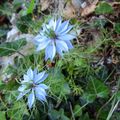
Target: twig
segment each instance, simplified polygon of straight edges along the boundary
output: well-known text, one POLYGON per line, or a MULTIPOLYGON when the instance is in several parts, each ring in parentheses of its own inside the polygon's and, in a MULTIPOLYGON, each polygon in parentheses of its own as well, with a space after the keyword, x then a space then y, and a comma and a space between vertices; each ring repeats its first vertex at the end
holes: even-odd
POLYGON ((69 102, 71 114, 72 114, 72 120, 75 120, 74 114, 72 108, 71 102, 69 102))
POLYGON ((18 51, 17 52, 17 53, 24 57, 25 57, 25 55, 18 51))

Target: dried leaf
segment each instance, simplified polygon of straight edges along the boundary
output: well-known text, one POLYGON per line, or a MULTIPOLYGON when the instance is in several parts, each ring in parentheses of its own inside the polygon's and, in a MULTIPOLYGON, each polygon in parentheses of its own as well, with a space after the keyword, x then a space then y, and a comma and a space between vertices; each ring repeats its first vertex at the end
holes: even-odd
POLYGON ((14 40, 19 34, 20 32, 16 26, 12 26, 14 27, 7 33, 7 41, 5 42, 10 42, 14 40))
POLYGON ((16 15, 17 14, 13 13, 10 21, 12 25, 12 29, 7 33, 7 38, 6 42, 10 42, 15 40, 14 39, 18 36, 20 32, 18 28, 16 26, 16 15))
POLYGON ((118 5, 120 5, 120 2, 111 2, 111 4, 110 2, 111 6, 118 5))
POLYGON ((69 2, 63 10, 63 16, 68 19, 73 18, 75 18, 76 17, 75 12, 75 8, 74 10, 73 4, 72 6, 69 2))
POLYGON ((13 12, 10 22, 12 25, 16 25, 16 21, 17 15, 14 13, 13 12))
POLYGON ((85 8, 87 6, 87 2, 82 0, 72 0, 72 2, 71 0, 72 4, 76 10, 80 10, 80 8, 85 8))
POLYGON ((41 11, 43 11, 47 9, 49 7, 50 3, 48 0, 41 0, 40 5, 41 3, 41 11))
POLYGON ((82 1, 80 0, 72 0, 71 3, 72 1, 72 5, 73 5, 75 9, 79 10, 81 7, 82 1))
POLYGON ((98 0, 95 0, 92 4, 84 8, 81 13, 81 16, 86 16, 94 12, 96 7, 96 5, 98 2, 98 0))

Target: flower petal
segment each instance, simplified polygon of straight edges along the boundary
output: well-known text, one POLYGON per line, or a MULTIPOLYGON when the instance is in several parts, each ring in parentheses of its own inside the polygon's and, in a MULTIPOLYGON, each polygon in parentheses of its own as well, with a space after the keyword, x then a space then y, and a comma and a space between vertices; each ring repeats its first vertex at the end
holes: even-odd
POLYGON ((57 42, 56 40, 56 47, 58 51, 56 52, 68 51, 68 47, 66 43, 63 41, 58 40, 57 42))
POLYGON ((26 88, 28 86, 24 85, 21 85, 18 89, 18 91, 23 92, 26 88))
POLYGON ((46 41, 39 43, 36 51, 39 51, 47 47, 47 45, 51 42, 48 38, 46 41))
POLYGON ((60 35, 63 35, 69 32, 73 27, 71 24, 66 30, 60 32, 60 35))
POLYGON ((32 92, 28 97, 28 105, 31 110, 33 104, 35 100, 35 97, 33 89, 32 92))
POLYGON ((40 43, 43 42, 47 41, 48 38, 42 35, 38 35, 34 38, 34 42, 40 43))
POLYGON ((35 77, 38 72, 37 68, 35 68, 33 72, 34 77, 35 79, 35 77))
POLYGON ((66 35, 62 35, 58 36, 58 39, 66 41, 67 40, 71 40, 75 38, 76 38, 76 36, 71 34, 64 34, 66 35))
POLYGON ((35 89, 36 92, 45 96, 47 95, 45 90, 42 88, 38 86, 36 86, 35 89))
POLYGON ((69 49, 72 49, 73 47, 72 43, 70 42, 72 41, 65 41, 69 49))
POLYGON ((67 30, 69 24, 69 20, 64 22, 63 22, 56 31, 57 34, 59 34, 66 30, 67 30))
POLYGON ((43 89, 39 87, 38 87, 34 89, 36 90, 35 91, 37 99, 41 101, 46 101, 46 95, 47 95, 44 89, 43 89))
POLYGON ((48 76, 48 74, 45 74, 39 81, 38 83, 40 83, 44 81, 48 76))
POLYGON ((49 45, 48 45, 45 50, 45 59, 46 61, 49 57, 51 61, 52 61, 56 53, 56 49, 54 43, 53 43, 49 45))
POLYGON ((17 96, 17 100, 21 99, 23 96, 29 92, 30 92, 30 89, 29 89, 25 91, 20 93, 18 97, 17 96))
POLYGON ((34 83, 38 83, 45 74, 45 71, 41 72, 35 75, 34 82, 34 83))
POLYGON ((24 80, 21 81, 22 84, 30 81, 31 79, 26 75, 24 75, 23 78, 24 80))
POLYGON ((43 84, 40 84, 36 86, 44 89, 48 89, 49 87, 47 85, 43 84))
POLYGON ((56 25, 56 20, 52 19, 49 21, 49 25, 51 29, 52 26, 55 31, 56 25))
POLYGON ((61 26, 62 20, 60 17, 56 22, 56 27, 55 32, 57 33, 60 26, 61 26))
POLYGON ((33 80, 33 72, 31 68, 29 68, 27 72, 27 76, 28 76, 30 80, 33 80))

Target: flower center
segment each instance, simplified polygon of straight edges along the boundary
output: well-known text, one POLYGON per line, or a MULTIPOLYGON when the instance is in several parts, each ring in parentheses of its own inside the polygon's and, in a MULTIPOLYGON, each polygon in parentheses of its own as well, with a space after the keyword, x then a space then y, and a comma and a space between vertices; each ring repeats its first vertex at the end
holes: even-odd
POLYGON ((32 88, 36 87, 36 86, 33 82, 31 85, 32 88))
POLYGON ((56 39, 57 37, 57 36, 53 30, 51 29, 49 29, 46 33, 47 37, 48 37, 52 39, 56 39))

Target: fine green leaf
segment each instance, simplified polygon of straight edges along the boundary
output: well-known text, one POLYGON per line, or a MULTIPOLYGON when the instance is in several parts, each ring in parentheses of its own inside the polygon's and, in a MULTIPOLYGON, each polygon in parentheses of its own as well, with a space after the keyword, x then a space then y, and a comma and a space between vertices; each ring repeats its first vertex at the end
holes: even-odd
POLYGON ((30 4, 27 10, 27 14, 29 14, 33 12, 35 4, 35 0, 31 0, 30 4))
POLYGON ((31 0, 30 4, 29 5, 26 10, 22 10, 20 11, 20 15, 25 16, 32 13, 34 9, 35 5, 35 0, 31 0))
POLYGON ((6 112, 0 111, 0 119, 2 120, 6 120, 5 113, 6 112))
POLYGON ((11 120, 23 120, 24 115, 28 115, 28 112, 26 108, 26 104, 23 102, 15 102, 12 107, 8 112, 8 116, 9 116, 11 120))
POLYGON ((115 27, 114 28, 117 33, 120 33, 120 23, 115 23, 115 27))
POLYGON ((77 104, 76 106, 75 104, 75 107, 73 111, 74 113, 75 118, 76 117, 80 117, 82 115, 82 111, 81 106, 77 104))
POLYGON ((120 102, 120 91, 118 91, 116 95, 117 98, 120 102))
POLYGON ((18 51, 25 45, 27 44, 25 43, 27 43, 25 39, 21 39, 16 41, 11 42, 7 42, 0 44, 0 57, 10 55, 18 51))
POLYGON ((106 2, 101 2, 96 8, 95 12, 97 13, 95 14, 109 14, 113 12, 113 9, 111 5, 110 5, 106 2))

